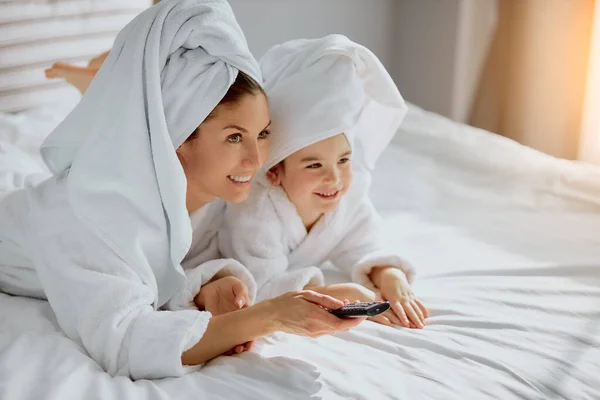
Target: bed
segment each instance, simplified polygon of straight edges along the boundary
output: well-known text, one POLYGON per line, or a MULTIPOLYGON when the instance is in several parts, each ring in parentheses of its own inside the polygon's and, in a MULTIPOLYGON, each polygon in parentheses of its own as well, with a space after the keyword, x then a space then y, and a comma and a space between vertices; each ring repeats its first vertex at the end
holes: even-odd
MULTIPOLYGON (((349 332, 312 340, 280 333, 259 340, 253 350, 238 356, 216 358, 199 371, 180 378, 150 381, 108 376, 79 346, 62 335, 48 302, 0 294, 0 399, 245 399, 600 399, 600 169, 588 165, 555 159, 487 132, 456 123, 411 105, 407 118, 377 166, 371 195, 384 220, 385 235, 416 266, 419 276, 414 288, 432 311, 426 329, 420 330, 387 327, 368 322, 349 332)), ((0 114, 0 196, 19 183, 25 173, 46 173, 35 148, 77 101, 76 96, 69 101, 43 106, 18 114, 0 114)), ((327 269, 327 280, 337 282, 346 279, 333 268, 327 269)))

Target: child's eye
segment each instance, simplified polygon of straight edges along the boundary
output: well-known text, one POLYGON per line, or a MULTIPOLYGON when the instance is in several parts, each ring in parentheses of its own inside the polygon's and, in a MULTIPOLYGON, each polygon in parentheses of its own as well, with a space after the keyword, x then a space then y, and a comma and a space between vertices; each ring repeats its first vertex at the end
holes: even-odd
POLYGON ((231 143, 238 143, 241 141, 242 135, 238 133, 239 134, 233 134, 227 137, 227 141, 231 143))
POLYGON ((265 130, 261 132, 258 136, 259 139, 266 139, 270 134, 271 133, 267 130, 265 130))
POLYGON ((306 167, 309 169, 316 169, 321 167, 322 165, 319 163, 314 163, 316 164, 312 164, 306 167))
POLYGON ((350 158, 343 158, 341 159, 340 159, 338 163, 340 164, 344 164, 350 162, 350 158))

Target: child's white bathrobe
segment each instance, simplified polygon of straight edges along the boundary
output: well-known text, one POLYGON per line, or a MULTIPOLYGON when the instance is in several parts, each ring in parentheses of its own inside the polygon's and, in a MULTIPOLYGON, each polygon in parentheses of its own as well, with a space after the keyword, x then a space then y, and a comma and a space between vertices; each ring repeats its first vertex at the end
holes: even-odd
POLYGON ((68 336, 83 346, 108 373, 129 376, 135 379, 179 376, 189 371, 181 363, 181 353, 196 344, 205 332, 211 314, 193 309, 192 302, 201 285, 216 275, 235 274, 253 288, 253 279, 239 263, 231 260, 210 261, 195 269, 199 264, 217 256, 216 233, 223 204, 217 200, 190 216, 198 229, 194 236, 195 248, 186 256, 185 270, 180 266, 192 243, 192 228, 186 208, 186 179, 175 151, 200 124, 225 95, 240 70, 261 83, 260 68, 249 51, 243 34, 226 0, 164 0, 133 19, 118 36, 111 52, 79 104, 46 140, 41 149, 44 160, 52 173, 49 179, 28 182, 25 186, 4 196, 0 202, 0 288, 20 294, 47 297, 61 327, 68 336), (158 311, 159 308, 190 308, 177 311, 158 311))
POLYGON ((340 35, 332 35, 320 39, 290 41, 270 49, 260 61, 272 119, 272 133, 270 157, 253 186, 250 198, 243 204, 228 205, 223 227, 219 233, 219 248, 224 256, 234 258, 244 264, 255 278, 258 290, 257 300, 273 297, 292 290, 300 290, 307 285, 324 285, 324 280, 320 265, 328 261, 349 274, 353 281, 374 288, 368 276, 374 266, 392 266, 402 269, 411 281, 414 269, 379 236, 379 217, 367 195, 371 179, 370 173, 377 159, 397 130, 406 112, 406 106, 394 83, 376 56, 367 49, 340 35), (301 148, 344 132, 353 148, 353 182, 336 210, 323 216, 312 228, 308 234, 298 213, 281 187, 269 185, 264 172, 301 148))

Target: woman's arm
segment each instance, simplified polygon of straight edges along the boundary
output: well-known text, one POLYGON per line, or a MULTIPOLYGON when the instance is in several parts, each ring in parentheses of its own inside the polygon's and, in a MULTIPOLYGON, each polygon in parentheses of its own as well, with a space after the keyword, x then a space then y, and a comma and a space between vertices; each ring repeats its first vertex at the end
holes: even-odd
POLYGON ((204 334, 198 343, 183 353, 181 358, 183 365, 196 365, 201 364, 230 350, 237 345, 255 340, 260 337, 274 333, 278 329, 274 321, 270 303, 263 302, 254 306, 224 314, 212 317, 204 334))
POLYGON ((223 353, 236 345, 279 331, 302 336, 316 337, 348 330, 362 322, 363 318, 341 319, 329 313, 326 309, 336 309, 342 307, 344 303, 329 296, 310 291, 299 291, 287 293, 273 299, 267 300, 245 309, 218 316, 212 318, 203 336, 196 345, 183 353, 181 362, 185 365, 196 365, 207 361, 223 353))

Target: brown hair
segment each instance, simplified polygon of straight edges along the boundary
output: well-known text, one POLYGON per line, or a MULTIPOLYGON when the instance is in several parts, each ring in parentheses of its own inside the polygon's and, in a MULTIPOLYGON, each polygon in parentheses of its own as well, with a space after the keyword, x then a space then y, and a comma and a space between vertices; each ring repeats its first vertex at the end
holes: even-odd
MULTIPOLYGON (((244 96, 261 94, 266 97, 264 90, 256 81, 246 74, 241 71, 239 71, 235 81, 230 87, 224 96, 214 109, 209 114, 205 119, 205 121, 215 116, 217 109, 221 106, 238 104, 244 96)), ((200 129, 196 129, 188 138, 186 142, 197 138, 200 129)))

